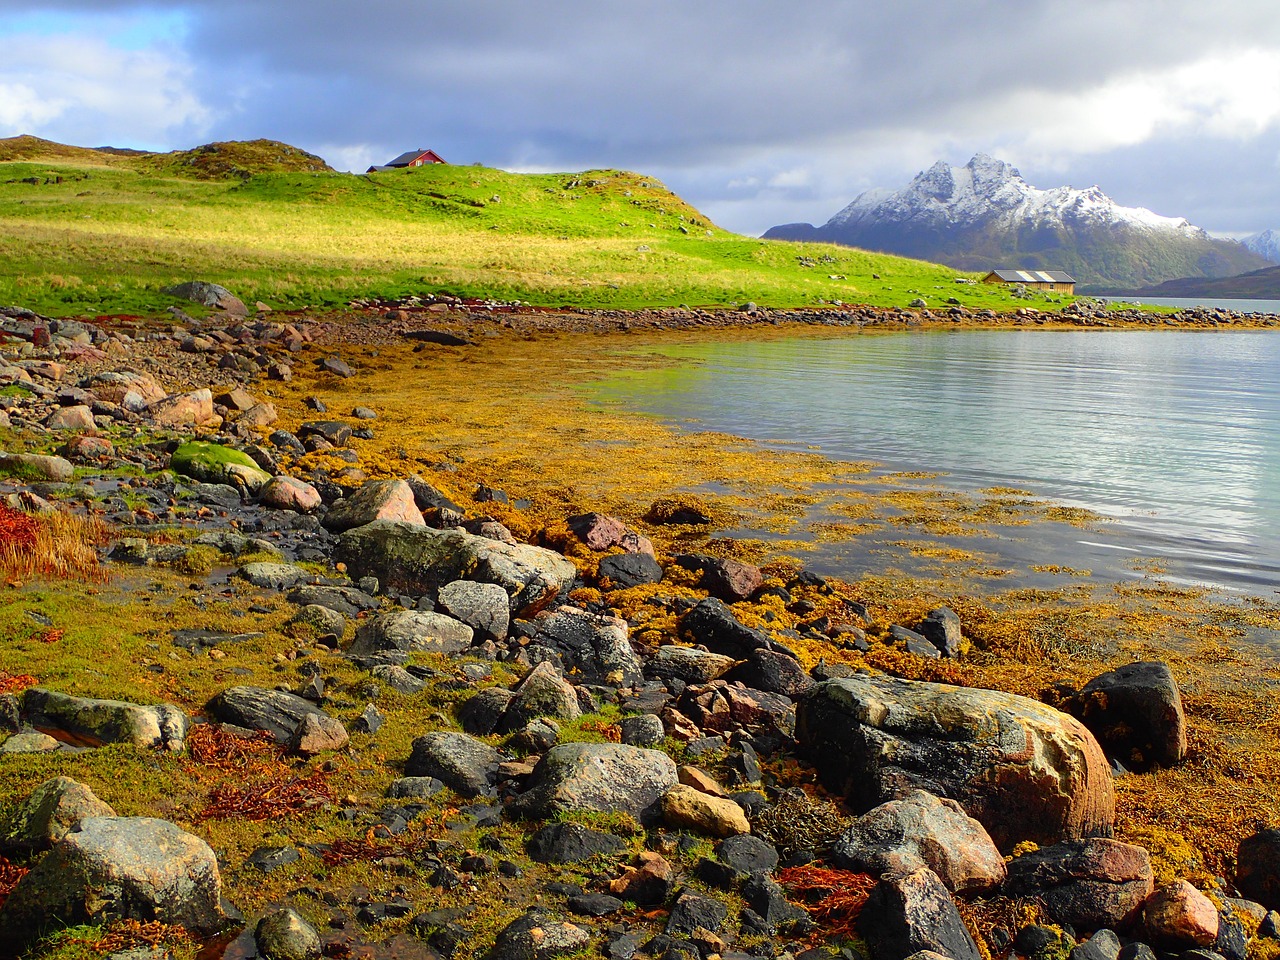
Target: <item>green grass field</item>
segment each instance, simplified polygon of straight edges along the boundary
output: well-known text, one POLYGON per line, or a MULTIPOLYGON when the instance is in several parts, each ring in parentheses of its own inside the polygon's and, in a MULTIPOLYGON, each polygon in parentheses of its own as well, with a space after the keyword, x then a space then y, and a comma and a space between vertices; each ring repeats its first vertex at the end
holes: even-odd
POLYGON ((192 278, 222 283, 250 304, 259 299, 276 308, 343 304, 356 297, 438 293, 522 300, 539 305, 626 308, 669 305, 724 306, 750 301, 773 307, 809 306, 836 301, 904 306, 920 295, 937 307, 953 297, 967 307, 1007 309, 1018 304, 1002 288, 956 284, 957 271, 937 265, 829 245, 764 241, 723 231, 651 177, 609 169, 573 174, 515 174, 479 167, 442 165, 363 176, 316 169, 323 161, 282 145, 262 141, 165 155, 120 156, 19 138, 0 142, 0 301, 55 315, 152 312, 174 302, 159 291, 192 278))

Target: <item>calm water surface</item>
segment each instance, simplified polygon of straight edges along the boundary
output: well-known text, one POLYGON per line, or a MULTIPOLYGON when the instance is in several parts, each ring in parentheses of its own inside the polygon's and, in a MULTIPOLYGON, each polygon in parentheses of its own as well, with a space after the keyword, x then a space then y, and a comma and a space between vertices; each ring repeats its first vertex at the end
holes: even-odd
POLYGON ((690 363, 603 385, 602 396, 675 421, 696 420, 700 426, 798 449, 814 446, 831 458, 878 461, 895 470, 946 471, 942 484, 962 491, 1010 485, 1115 518, 1102 535, 1079 532, 1054 548, 1070 554, 1036 561, 1124 570, 1120 561, 1129 556, 1166 557, 1169 578, 1273 595, 1280 582, 1280 333, 966 331, 852 335, 840 339, 704 344, 670 350, 690 363))

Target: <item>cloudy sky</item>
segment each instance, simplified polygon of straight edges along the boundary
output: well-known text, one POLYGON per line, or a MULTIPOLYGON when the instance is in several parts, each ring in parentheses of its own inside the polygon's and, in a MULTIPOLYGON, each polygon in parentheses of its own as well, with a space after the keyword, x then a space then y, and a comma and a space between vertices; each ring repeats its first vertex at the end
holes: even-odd
POLYGON ((362 170, 407 149, 430 146, 449 160, 523 171, 624 167, 656 175, 727 228, 754 234, 782 221, 822 222, 869 186, 898 187, 939 158, 958 165, 979 150, 1010 161, 1037 187, 1099 185, 1119 202, 1186 218, 1219 234, 1242 234, 1280 226, 1280 21, 1273 0, 1142 0, 975 0, 962 4, 928 0, 549 0, 149 0, 0 0, 0 137, 28 133, 67 143, 170 150, 216 140, 274 138, 308 149, 342 169, 362 170))

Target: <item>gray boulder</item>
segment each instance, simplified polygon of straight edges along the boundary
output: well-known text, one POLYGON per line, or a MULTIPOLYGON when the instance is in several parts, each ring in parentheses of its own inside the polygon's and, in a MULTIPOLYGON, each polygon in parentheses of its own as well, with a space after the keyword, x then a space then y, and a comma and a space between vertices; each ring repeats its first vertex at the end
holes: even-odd
POLYGON ((1074 699, 1073 712, 1095 735, 1106 752, 1129 769, 1145 769, 1155 765, 1171 766, 1182 760, 1187 752, 1186 721, 1178 686, 1168 666, 1160 662, 1139 662, 1129 664, 1103 674, 1090 681, 1074 699))
POLYGON ((864 811, 917 788, 955 799, 968 814, 983 824, 1000 850, 1008 850, 1023 840, 1047 844, 1070 838, 1110 835, 1115 814, 1111 768, 1094 738, 1078 721, 1037 701, 999 692, 875 676, 857 676, 822 682, 797 705, 796 738, 801 751, 813 761, 825 786, 844 795, 855 809, 864 811))
POLYGON ((0 830, 0 848, 31 850, 42 849, 61 840, 85 817, 113 817, 117 815, 110 806, 99 799, 88 786, 67 777, 59 776, 41 783, 18 808, 0 830))
POLYGON ((497 780, 497 768, 504 758, 498 751, 483 742, 465 734, 452 732, 433 732, 417 738, 413 741, 411 754, 405 766, 405 777, 434 777, 464 797, 491 795, 497 780))
POLYGON ((371 619, 357 629, 355 639, 347 651, 348 655, 358 656, 389 650, 418 651, 451 654, 460 653, 470 648, 473 640, 473 630, 464 623, 439 613, 424 611, 394 610, 371 619))
POLYGON ((327 717, 324 711, 306 699, 288 692, 248 686, 236 686, 217 694, 206 707, 207 715, 217 721, 249 729, 267 731, 279 744, 288 744, 304 717, 311 714, 327 717))
POLYGON ((480 583, 468 580, 459 580, 440 587, 437 604, 440 610, 471 627, 480 641, 489 640, 500 641, 506 638, 509 627, 510 611, 509 599, 503 586, 492 583, 480 583))
POLYGON ((961 623, 958 615, 946 606, 930 610, 917 627, 917 632, 935 646, 943 657, 953 658, 959 655, 962 639, 961 623))
POLYGON ((993 889, 1003 883, 1006 875, 1005 862, 981 823, 969 817, 955 801, 940 798, 918 789, 899 800, 890 801, 872 809, 853 823, 832 847, 831 861, 840 868, 880 875, 887 873, 910 873, 922 866, 928 866, 952 893, 965 894, 993 889))
POLYGON ((510 924, 498 934, 488 960, 550 960, 554 958, 583 952, 590 942, 591 936, 588 931, 571 923, 556 920, 540 908, 531 908, 526 914, 510 924))
POLYGON ((1155 889, 1149 854, 1143 848, 1103 838, 1067 841, 1023 854, 1009 862, 1005 894, 1014 897, 1026 896, 1038 898, 1056 921, 1089 930, 1121 926, 1135 919, 1143 902, 1155 889))
POLYGON ((260 588, 281 591, 289 589, 310 579, 312 575, 306 570, 294 564, 267 562, 252 562, 239 567, 235 574, 250 584, 260 588))
POLYGON ((496 732, 505 733, 520 729, 534 719, 546 717, 561 720, 572 720, 582 715, 576 691, 549 662, 543 662, 534 667, 513 690, 514 695, 507 705, 496 727, 496 732))
POLYGON ((627 623, 621 619, 596 615, 572 606, 563 606, 554 611, 540 614, 535 620, 536 632, 531 645, 545 647, 555 652, 567 671, 571 669, 581 682, 621 687, 635 685, 643 680, 643 665, 629 644, 627 623))
POLYGON ((182 926, 196 934, 212 934, 227 921, 220 905, 221 880, 216 859, 208 844, 166 821, 148 818, 87 817, 48 852, 18 884, 0 912, 0 942, 21 949, 35 941, 47 928, 130 919, 182 926))
POLYGON ((415 595, 433 594, 446 584, 461 579, 498 584, 507 592, 512 615, 530 616, 572 585, 577 571, 571 562, 553 551, 522 544, 511 545, 455 530, 440 530, 398 522, 381 520, 344 532, 337 542, 336 557, 346 563, 353 576, 375 575, 387 588, 415 595))
POLYGON ((737 662, 734 658, 695 647, 685 647, 669 644, 661 646, 645 665, 646 675, 664 680, 676 679, 686 684, 703 684, 718 679, 729 671, 737 662))
POLYGON ((676 765, 669 756, 659 751, 617 744, 559 744, 547 752, 534 770, 528 790, 507 807, 514 814, 535 818, 547 818, 570 812, 619 812, 633 815, 645 822, 654 822, 660 815, 658 800, 678 781, 676 765))
POLYGON ((15 471, 19 470, 42 479, 54 482, 68 482, 74 477, 74 467, 71 462, 60 456, 0 452, 0 469, 15 471))
POLYGON ((26 691, 23 700, 24 713, 30 725, 43 732, 59 731, 64 739, 85 746, 99 746, 110 743, 128 743, 140 749, 161 748, 177 752, 183 749, 189 719, 179 708, 170 704, 142 705, 119 701, 82 698, 37 687, 26 691))

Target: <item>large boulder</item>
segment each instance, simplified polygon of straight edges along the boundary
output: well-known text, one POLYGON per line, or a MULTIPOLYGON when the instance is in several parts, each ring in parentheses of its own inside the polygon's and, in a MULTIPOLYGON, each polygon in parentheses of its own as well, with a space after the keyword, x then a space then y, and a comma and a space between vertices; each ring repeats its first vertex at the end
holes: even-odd
POLYGON ((1138 662, 1129 664, 1103 674, 1090 681, 1074 699, 1073 712, 1093 732, 1108 755, 1132 769, 1145 769, 1155 765, 1172 765, 1182 760, 1187 752, 1186 722, 1178 686, 1168 666, 1161 662, 1138 662))
POLYGON ((236 686, 217 694, 207 705, 206 712, 212 719, 248 729, 267 731, 280 745, 289 743, 305 717, 310 714, 328 717, 324 711, 306 699, 288 692, 249 686, 236 686))
POLYGON ((1175 948, 1209 947, 1217 942, 1220 926, 1220 917, 1217 909, 1211 900, 1186 880, 1176 880, 1155 891, 1142 907, 1142 925, 1146 936, 1153 944, 1175 948))
POLYGON ((558 720, 572 720, 578 718, 581 713, 576 690, 559 673, 551 663, 543 662, 535 666, 513 690, 513 694, 496 725, 496 732, 505 733, 520 729, 534 719, 548 717, 558 720))
POLYGON ((155 426, 177 428, 191 427, 213 422, 218 419, 213 409, 212 392, 207 387, 192 392, 170 395, 149 404, 145 407, 144 414, 155 426))
POLYGON ((499 584, 508 593, 512 614, 528 616, 550 603, 573 583, 577 569, 566 558, 550 550, 522 544, 510 545, 457 530, 441 530, 399 522, 380 520, 347 531, 338 538, 336 557, 346 563, 353 577, 375 575, 386 588, 417 595, 433 593, 446 584, 462 579, 499 584))
POLYGON ((567 670, 572 670, 580 682, 616 686, 631 686, 643 681, 643 665, 629 644, 627 622, 618 618, 595 615, 572 606, 563 606, 554 611, 541 613, 535 620, 536 632, 530 645, 550 648, 567 670))
POLYGON ((492 794, 497 780, 497 768, 504 758, 498 751, 481 741, 462 733, 450 732, 433 732, 413 740, 411 755, 406 763, 404 772, 406 777, 434 777, 462 796, 469 797, 492 794))
POLYGON ((874 808, 855 821, 833 846, 831 860, 837 867, 880 875, 886 873, 910 873, 922 866, 931 868, 951 892, 961 894, 990 890, 1004 882, 1006 874, 1005 862, 985 829, 954 801, 939 798, 921 789, 874 808))
POLYGON ((425 525, 421 512, 416 506, 412 489, 405 480, 369 480, 348 497, 338 501, 331 507, 322 522, 327 529, 338 532, 360 527, 375 521, 398 522, 413 526, 425 525))
POLYGON ((307 482, 293 477, 281 475, 273 478, 264 486, 260 493, 260 501, 262 505, 275 509, 289 510, 304 513, 317 509, 322 503, 322 498, 314 486, 307 482))
POLYGON ((684 684, 704 684, 718 679, 727 673, 737 662, 734 658, 695 647, 687 647, 669 644, 661 646, 653 656, 649 658, 645 666, 646 675, 667 681, 677 680, 684 684))
POLYGON ((0 828, 0 848, 35 850, 42 849, 63 839, 85 817, 113 817, 117 815, 110 806, 99 799, 88 786, 64 776, 58 776, 40 784, 0 828))
POLYGON ((82 820, 21 880, 0 911, 0 942, 20 950, 36 940, 46 928, 129 919, 179 925, 197 934, 211 934, 227 921, 220 905, 220 875, 214 853, 204 841, 163 820, 145 818, 90 817, 82 820))
POLYGON ((346 653, 353 655, 364 655, 389 650, 436 652, 446 654, 458 654, 470 648, 473 638, 473 631, 469 626, 443 614, 427 611, 413 611, 401 609, 382 614, 363 623, 357 630, 355 639, 346 653))
POLYGON ((33 454, 0 452, 0 470, 19 472, 40 479, 56 482, 68 482, 74 477, 74 465, 64 457, 33 454))
POLYGON ((271 475, 260 468, 249 455, 241 451, 218 444, 200 441, 189 441, 179 446, 171 455, 170 466, 175 472, 205 483, 226 484, 255 493, 267 485, 272 479, 271 475))
POLYGON ((1089 930, 1124 926, 1134 919, 1143 901, 1152 893, 1154 886, 1152 869, 1148 852, 1140 847, 1103 838, 1067 841, 1022 854, 1009 863, 1005 893, 1010 897, 1037 897, 1056 921, 1089 930))
POLYGON ((120 701, 84 698, 36 687, 26 691, 23 698, 23 710, 29 724, 41 732, 59 734, 58 738, 84 746, 96 747, 111 743, 127 743, 140 749, 161 748, 177 752, 183 749, 189 720, 179 708, 170 704, 142 705, 120 701))
POLYGON ((500 641, 506 638, 509 629, 510 607, 506 591, 498 584, 459 580, 440 588, 436 604, 440 610, 471 627, 479 639, 500 641))
POLYGON ((570 812, 617 812, 630 814, 646 822, 656 820, 658 801, 678 780, 676 764, 663 752, 626 745, 571 743, 556 746, 547 752, 534 770, 529 789, 507 807, 512 813, 533 818, 547 818, 570 812))
POLYGON ((712 652, 740 659, 744 658, 757 649, 775 649, 785 653, 790 653, 766 636, 763 631, 742 624, 724 602, 712 596, 699 603, 685 615, 680 624, 681 637, 690 643, 703 645, 712 652))
POLYGON ((1110 835, 1114 817, 1114 796, 1109 764, 1091 733, 1074 719, 1039 702, 1005 693, 877 676, 858 676, 822 682, 799 703, 795 733, 801 751, 813 761, 825 786, 844 795, 856 810, 866 810, 918 788, 956 801, 986 828, 998 847, 1004 851, 1025 840, 1048 844, 1070 838, 1110 835))

